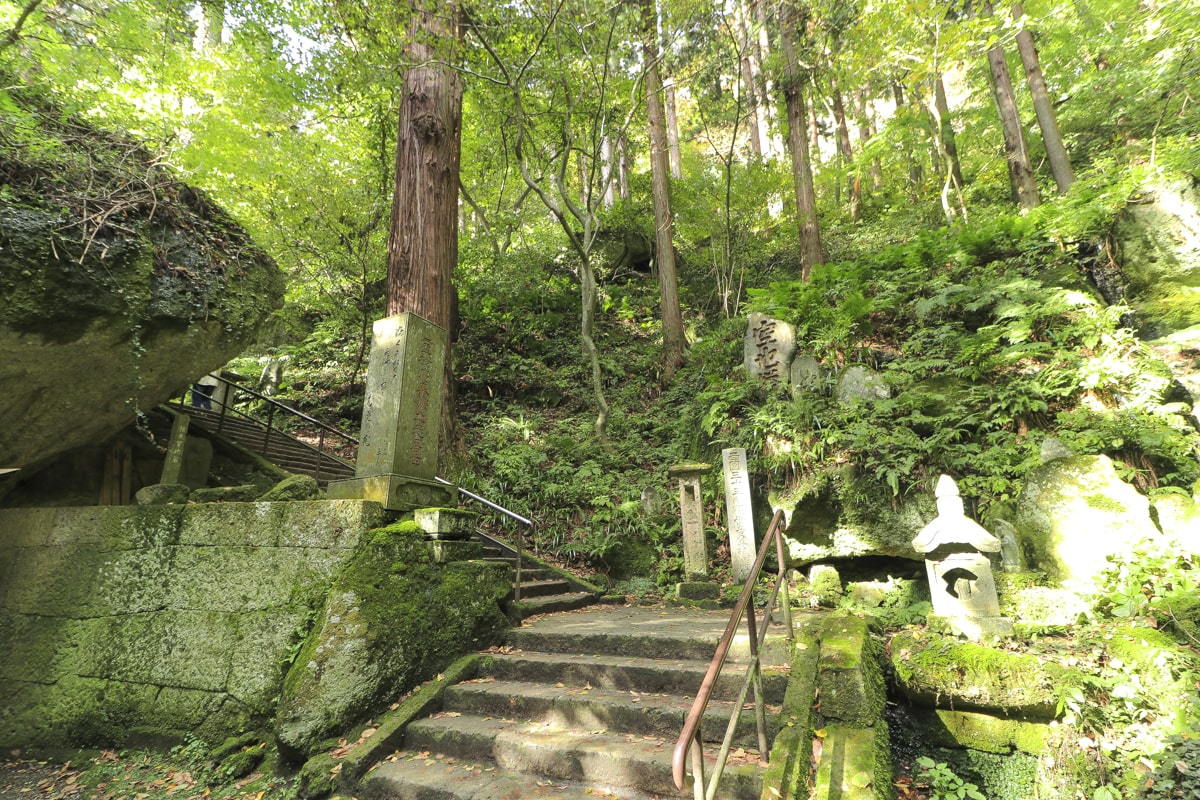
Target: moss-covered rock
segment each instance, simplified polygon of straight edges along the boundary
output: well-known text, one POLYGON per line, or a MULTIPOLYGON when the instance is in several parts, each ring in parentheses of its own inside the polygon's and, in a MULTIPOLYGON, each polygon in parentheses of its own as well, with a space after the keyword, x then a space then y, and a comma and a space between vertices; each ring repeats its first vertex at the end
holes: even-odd
POLYGON ((891 664, 898 688, 913 702, 932 707, 986 711, 995 715, 1038 721, 1050 720, 1055 715, 1058 690, 1073 683, 1071 673, 1060 665, 1043 661, 1035 655, 1011 652, 923 632, 902 632, 893 637, 889 647, 891 664))
POLYGON ((921 495, 909 498, 895 509, 878 503, 863 503, 863 499, 877 491, 877 487, 846 466, 831 471, 794 491, 781 493, 770 498, 772 507, 792 509, 786 534, 789 564, 799 567, 814 562, 854 557, 880 555, 920 560, 910 542, 937 513, 932 499, 921 495))
POLYGON ((296 474, 282 480, 259 498, 263 502, 279 502, 313 500, 320 496, 320 491, 316 479, 311 476, 302 474, 296 474))
POLYGON ((96 130, 80 120, 68 118, 32 89, 5 88, 0 106, 0 129, 20 131, 22 136, 0 142, 0 183, 6 187, 0 206, 0 352, 0 408, 22 424, 0 426, 0 464, 24 466, 42 463, 61 452, 107 438, 134 419, 139 408, 152 408, 245 348, 260 321, 282 302, 283 276, 275 264, 250 241, 246 233, 201 192, 178 181, 164 163, 133 141, 96 130), (38 146, 20 146, 26 137, 38 146))
POLYGON ((868 631, 867 623, 862 619, 846 614, 835 614, 826 618, 819 631, 820 655, 818 671, 818 683, 821 713, 823 717, 846 724, 867 727, 882 723, 886 694, 878 649, 868 631))
POLYGON ((1060 458, 1038 467, 1028 475, 1016 508, 1015 522, 1026 563, 1045 572, 1051 580, 1076 589, 1088 589, 1098 574, 1108 567, 1107 556, 1131 551, 1142 538, 1162 536, 1150 518, 1148 499, 1118 477, 1110 458, 1103 455, 1060 458))
POLYGON ((463 653, 486 645, 508 623, 498 605, 511 589, 511 568, 501 563, 473 561, 437 565, 432 559, 419 526, 409 520, 375 531, 334 582, 316 628, 307 638, 285 680, 275 731, 282 752, 296 761, 310 755, 321 739, 352 727, 353 722, 430 677, 463 653))
POLYGON ((1047 741, 1050 729, 1047 724, 959 710, 945 709, 928 709, 921 713, 919 709, 915 715, 924 727, 927 738, 934 745, 951 748, 967 748, 979 751, 1001 754, 1009 754, 1014 750, 1035 755, 1047 752, 1048 746, 1047 741))

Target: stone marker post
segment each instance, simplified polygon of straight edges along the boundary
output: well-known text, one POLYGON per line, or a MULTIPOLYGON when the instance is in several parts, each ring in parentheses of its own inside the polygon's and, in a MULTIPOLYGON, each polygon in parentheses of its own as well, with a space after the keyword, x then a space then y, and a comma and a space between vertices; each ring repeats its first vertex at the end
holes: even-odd
POLYGON ((172 426, 162 473, 159 483, 171 485, 178 484, 183 463, 188 431, 190 422, 190 417, 183 413, 175 414, 172 426))
POLYGON ((390 510, 410 510, 414 508, 451 505, 456 501, 457 489, 435 481, 445 353, 448 339, 447 331, 409 312, 376 321, 374 325, 355 478, 329 483, 328 496, 333 499, 364 499, 377 501, 390 510))
POLYGON ((724 482, 732 567, 732 580, 744 581, 749 577, 756 555, 755 538, 746 453, 744 448, 727 448, 722 451, 724 482))
POLYGON ((708 564, 703 515, 703 503, 701 491, 701 477, 712 470, 711 464, 701 463, 683 463, 668 468, 668 477, 677 479, 679 484, 685 580, 690 582, 707 580, 708 575, 708 564))
POLYGON ((938 481, 935 493, 939 514, 912 540, 914 549, 925 556, 934 614, 929 621, 947 624, 950 629, 975 641, 996 636, 1004 636, 1013 634, 1012 621, 1000 616, 997 591, 990 561, 986 554, 1001 551, 1001 541, 965 514, 962 500, 954 480, 943 474, 938 481))

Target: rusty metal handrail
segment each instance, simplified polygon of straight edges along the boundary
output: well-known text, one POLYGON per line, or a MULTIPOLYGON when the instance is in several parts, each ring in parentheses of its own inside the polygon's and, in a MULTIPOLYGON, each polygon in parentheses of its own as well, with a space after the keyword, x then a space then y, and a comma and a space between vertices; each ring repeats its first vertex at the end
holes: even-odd
POLYGON ((730 751, 733 738, 748 691, 753 685, 761 764, 769 758, 766 738, 765 711, 761 680, 760 650, 764 642, 772 613, 781 592, 783 596, 781 607, 787 640, 792 641, 793 633, 785 574, 786 570, 783 542, 783 513, 780 509, 773 517, 751 570, 686 720, 673 752, 672 768, 675 785, 682 790, 686 780, 686 761, 690 749, 696 800, 713 800, 730 751), (751 657, 738 701, 734 706, 711 781, 705 787, 701 722, 743 616, 746 620, 751 657), (763 625, 759 628, 753 603, 754 589, 772 543, 776 548, 778 567, 775 583, 766 604, 763 625))

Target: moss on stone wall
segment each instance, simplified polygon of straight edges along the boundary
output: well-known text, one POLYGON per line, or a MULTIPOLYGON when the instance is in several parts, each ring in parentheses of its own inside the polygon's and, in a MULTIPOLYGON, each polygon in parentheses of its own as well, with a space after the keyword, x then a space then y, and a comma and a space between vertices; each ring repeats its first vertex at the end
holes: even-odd
POLYGON ((498 605, 511 589, 511 570, 506 564, 478 561, 453 562, 442 566, 434 563, 421 530, 414 522, 405 521, 374 531, 333 584, 314 631, 307 638, 285 680, 276 726, 276 737, 282 750, 296 760, 310 755, 321 740, 351 727, 355 720, 388 703, 423 680, 428 679, 465 652, 483 647, 508 624, 498 605))

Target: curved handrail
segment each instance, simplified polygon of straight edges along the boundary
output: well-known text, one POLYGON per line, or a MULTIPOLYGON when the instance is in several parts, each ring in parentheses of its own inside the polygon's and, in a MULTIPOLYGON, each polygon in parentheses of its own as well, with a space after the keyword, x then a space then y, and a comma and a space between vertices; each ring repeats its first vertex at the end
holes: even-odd
MULTIPOLYGON (((535 530, 535 523, 531 520, 518 514, 468 490, 458 487, 458 492, 469 499, 527 526, 532 540, 535 530)), ((514 601, 519 602, 521 598, 521 576, 523 556, 523 539, 519 534, 516 538, 516 551, 514 589, 514 601)), ((447 486, 455 485, 440 477, 435 476, 435 481, 447 486)))
POLYGON ((782 607, 787 639, 791 640, 793 635, 785 577, 786 565, 783 546, 783 511, 779 510, 773 517, 746 582, 735 604, 728 623, 687 717, 673 752, 672 771, 675 784, 681 790, 685 785, 687 755, 693 744, 697 747, 692 754, 696 799, 713 798, 726 761, 741 709, 750 685, 754 684, 756 717, 759 729, 760 760, 767 760, 764 708, 762 698, 759 655, 770 622, 771 612, 782 588, 784 595, 782 607), (739 701, 735 705, 712 779, 706 791, 704 785, 702 747, 700 737, 700 724, 732 644, 738 625, 746 616, 751 659, 739 701), (776 579, 766 606, 763 624, 759 631, 753 605, 754 589, 772 543, 776 548, 778 567, 776 579))

